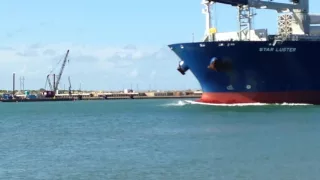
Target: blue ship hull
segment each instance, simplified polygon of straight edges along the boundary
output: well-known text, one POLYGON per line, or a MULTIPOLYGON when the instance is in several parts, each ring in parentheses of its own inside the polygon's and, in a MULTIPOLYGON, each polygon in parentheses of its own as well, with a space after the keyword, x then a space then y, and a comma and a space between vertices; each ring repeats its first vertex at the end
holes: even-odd
POLYGON ((318 55, 320 54, 320 41, 284 41, 278 44, 273 41, 222 41, 220 42, 209 42, 191 43, 173 44, 169 46, 183 62, 179 66, 178 70, 183 74, 190 70, 200 83, 203 93, 202 97, 199 101, 210 103, 251 103, 255 102, 266 103, 303 103, 320 104, 320 59, 318 55))

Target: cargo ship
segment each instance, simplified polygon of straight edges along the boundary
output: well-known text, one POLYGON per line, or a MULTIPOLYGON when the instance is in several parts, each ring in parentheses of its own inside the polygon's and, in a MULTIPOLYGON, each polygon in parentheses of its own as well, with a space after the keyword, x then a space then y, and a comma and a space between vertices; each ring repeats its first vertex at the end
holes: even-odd
POLYGON ((309 4, 308 0, 291 0, 291 2, 283 3, 271 1, 251 0, 205 0, 201 2, 205 7, 202 12, 206 15, 206 25, 205 36, 203 40, 199 42, 178 43, 168 45, 173 52, 179 57, 178 70, 183 76, 189 69, 198 81, 202 89, 203 93, 201 97, 198 101, 206 103, 221 103, 225 104, 240 103, 297 103, 320 104, 320 77, 319 73, 320 67, 320 60, 319 56, 320 48, 320 15, 313 14, 309 14, 309 4), (234 6, 238 12, 239 29, 234 32, 218 32, 216 28, 212 27, 211 16, 211 6, 215 3, 234 6), (254 9, 267 9, 276 11, 278 14, 278 33, 274 34, 268 34, 268 29, 252 29, 252 21, 255 15, 254 9))

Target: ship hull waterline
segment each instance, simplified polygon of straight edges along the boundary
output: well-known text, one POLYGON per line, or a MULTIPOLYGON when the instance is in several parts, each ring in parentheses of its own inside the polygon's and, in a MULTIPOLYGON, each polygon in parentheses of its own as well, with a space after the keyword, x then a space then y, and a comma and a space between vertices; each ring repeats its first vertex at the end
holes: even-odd
POLYGON ((247 41, 222 41, 220 42, 208 42, 190 43, 174 44, 168 45, 181 60, 178 66, 179 71, 183 74, 191 71, 200 84, 203 92, 202 97, 197 101, 207 103, 231 104, 238 103, 293 103, 320 104, 320 60, 319 55, 320 45, 320 41, 285 41, 278 44, 271 41, 257 41, 253 42, 247 41))

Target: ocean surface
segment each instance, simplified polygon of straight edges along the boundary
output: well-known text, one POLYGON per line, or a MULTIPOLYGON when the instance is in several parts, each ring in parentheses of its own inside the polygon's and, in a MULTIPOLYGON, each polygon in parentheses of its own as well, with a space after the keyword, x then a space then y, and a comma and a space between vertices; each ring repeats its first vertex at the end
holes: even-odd
POLYGON ((0 103, 0 180, 14 180, 21 179, 28 180, 45 179, 56 180, 60 179, 73 180, 117 179, 122 180, 130 179, 135 180, 197 180, 311 180, 320 179, 320 106, 287 104, 281 105, 219 106, 211 106, 186 103, 184 100, 174 100, 124 100, 102 101, 46 102, 12 103, 0 103))

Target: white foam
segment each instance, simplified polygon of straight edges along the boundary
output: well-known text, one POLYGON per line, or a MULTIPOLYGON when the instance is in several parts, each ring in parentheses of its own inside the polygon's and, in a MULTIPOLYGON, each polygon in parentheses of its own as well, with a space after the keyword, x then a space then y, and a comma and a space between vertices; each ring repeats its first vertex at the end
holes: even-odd
POLYGON ((164 106, 183 106, 187 104, 191 104, 186 101, 179 100, 179 101, 167 104, 164 104, 164 106))
POLYGON ((186 104, 198 105, 202 105, 217 106, 262 106, 273 105, 290 106, 300 106, 313 105, 311 104, 295 103, 279 103, 281 104, 277 103, 276 104, 260 103, 243 103, 227 104, 222 104, 218 103, 220 104, 208 103, 200 102, 189 100, 185 100, 186 104))

